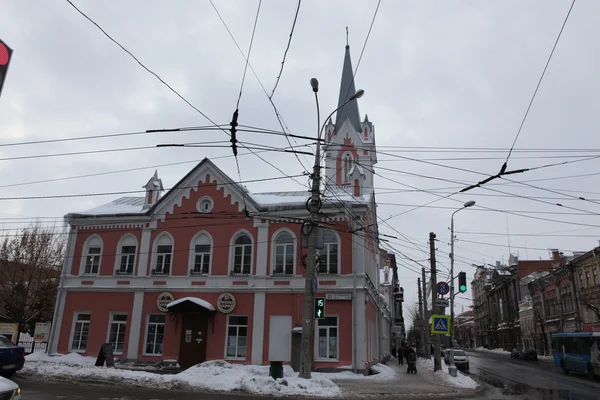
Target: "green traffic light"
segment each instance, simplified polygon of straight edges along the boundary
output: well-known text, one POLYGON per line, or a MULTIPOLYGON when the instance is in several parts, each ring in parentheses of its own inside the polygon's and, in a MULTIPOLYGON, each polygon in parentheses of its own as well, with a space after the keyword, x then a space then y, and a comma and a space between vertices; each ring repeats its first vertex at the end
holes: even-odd
POLYGON ((462 292, 466 292, 467 288, 466 285, 461 285, 460 287, 460 291, 462 292))

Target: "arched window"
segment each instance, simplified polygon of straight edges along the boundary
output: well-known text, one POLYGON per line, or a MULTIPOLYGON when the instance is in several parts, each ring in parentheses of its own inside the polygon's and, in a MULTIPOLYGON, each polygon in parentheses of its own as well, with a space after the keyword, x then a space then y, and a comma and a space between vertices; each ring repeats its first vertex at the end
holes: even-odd
POLYGON ((190 274, 195 275, 208 275, 210 270, 211 254, 212 241, 210 236, 206 233, 199 233, 193 238, 190 248, 192 257, 190 274))
POLYGON ((246 234, 239 234, 234 241, 232 249, 233 260, 231 274, 234 275, 248 275, 251 273, 252 257, 252 239, 246 234))
POLYGON ((277 234, 274 245, 274 263, 273 274, 282 275, 293 275, 295 263, 295 241, 293 236, 287 231, 282 231, 281 233, 277 234))
POLYGON ((324 248, 320 251, 321 255, 319 257, 319 273, 324 274, 338 274, 339 272, 338 264, 339 260, 339 247, 338 238, 336 234, 330 230, 326 230, 323 235, 324 243, 324 248))
POLYGON ((98 274, 100 266, 102 249, 102 240, 97 236, 92 236, 87 240, 83 250, 84 257, 83 264, 83 274, 98 274))
POLYGON ((115 274, 120 275, 132 275, 134 270, 137 246, 137 241, 135 237, 131 235, 126 235, 120 241, 117 249, 118 253, 116 259, 117 264, 116 267, 115 274))
POLYGON ((155 260, 154 264, 155 268, 151 272, 152 275, 169 275, 171 270, 173 247, 173 242, 171 236, 166 234, 164 234, 156 238, 154 248, 155 260))
POLYGON ((342 182, 344 183, 348 183, 350 182, 350 178, 349 176, 351 172, 353 164, 353 158, 351 154, 350 153, 346 153, 343 158, 343 177, 342 182))

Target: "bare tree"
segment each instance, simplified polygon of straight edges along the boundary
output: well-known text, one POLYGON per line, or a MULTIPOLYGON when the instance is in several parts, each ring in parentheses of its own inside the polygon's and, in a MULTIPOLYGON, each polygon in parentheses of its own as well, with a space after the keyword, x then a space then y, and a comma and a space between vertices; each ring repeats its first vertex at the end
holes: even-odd
POLYGON ((410 306, 407 306, 406 311, 406 313, 413 323, 414 325, 415 321, 418 321, 420 317, 419 307, 418 303, 416 303, 410 306))
POLYGON ((65 237, 57 227, 45 226, 37 223, 21 230, 18 234, 8 234, 0 239, 0 321, 18 323, 20 332, 31 332, 36 322, 48 321, 52 319, 56 295, 65 248, 65 237))

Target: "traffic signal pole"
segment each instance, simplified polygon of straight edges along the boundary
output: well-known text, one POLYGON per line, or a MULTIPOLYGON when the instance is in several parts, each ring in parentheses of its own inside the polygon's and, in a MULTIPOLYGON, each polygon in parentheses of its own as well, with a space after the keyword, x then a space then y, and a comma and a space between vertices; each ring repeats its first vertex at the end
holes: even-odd
POLYGON ((453 221, 454 213, 460 211, 459 209, 452 214, 451 221, 451 247, 450 260, 451 264, 450 271, 450 306, 451 310, 450 327, 450 361, 449 372, 451 376, 456 377, 457 373, 456 367, 454 363, 454 353, 453 349, 454 335, 454 273, 454 223, 453 221))

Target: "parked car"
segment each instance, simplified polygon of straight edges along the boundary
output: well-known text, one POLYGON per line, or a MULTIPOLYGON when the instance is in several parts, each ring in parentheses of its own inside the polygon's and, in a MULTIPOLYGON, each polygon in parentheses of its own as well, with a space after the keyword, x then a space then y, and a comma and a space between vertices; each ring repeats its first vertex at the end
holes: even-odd
POLYGON ((524 360, 530 360, 534 361, 537 360, 537 353, 536 351, 532 349, 528 349, 521 352, 521 356, 520 358, 524 360))
POLYGON ((25 351, 23 347, 15 344, 4 336, 0 334, 0 375, 8 377, 12 376, 16 372, 23 368, 25 360, 25 351))
POLYGON ((519 359, 522 357, 523 353, 521 350, 521 349, 514 348, 510 354, 510 357, 515 359, 519 359))
POLYGON ((467 353, 463 349, 459 349, 453 348, 455 349, 448 349, 445 351, 444 360, 447 365, 450 364, 450 358, 452 352, 454 355, 454 365, 459 369, 469 369, 469 359, 467 353))
POLYGON ((5 400, 3 399, 10 400, 21 400, 21 390, 18 384, 6 378, 0 377, 0 399, 5 400))

